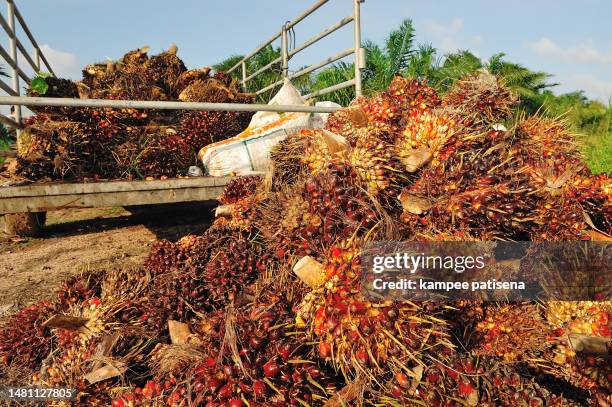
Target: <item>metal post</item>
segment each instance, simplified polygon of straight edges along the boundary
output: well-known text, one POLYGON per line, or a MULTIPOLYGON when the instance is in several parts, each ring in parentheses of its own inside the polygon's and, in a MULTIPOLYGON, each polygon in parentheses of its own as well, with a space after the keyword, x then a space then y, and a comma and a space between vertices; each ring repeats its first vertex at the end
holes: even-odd
POLYGON ((247 76, 246 65, 244 61, 241 63, 242 77, 242 87, 244 92, 247 92, 247 76))
MULTIPOLYGON (((12 89, 20 96, 19 81, 19 75, 17 65, 18 65, 17 54, 17 43, 15 23, 15 7, 13 1, 7 1, 7 11, 9 28, 11 32, 9 33, 10 41, 10 54, 16 66, 12 67, 12 89)), ((21 105, 14 105, 14 118, 17 123, 21 124, 21 105)), ((20 133, 18 129, 17 133, 18 137, 20 133)))
POLYGON ((287 23, 285 23, 282 28, 281 35, 281 45, 282 67, 282 75, 285 80, 288 76, 288 46, 287 27, 287 23))
POLYGON ((354 13, 353 17, 354 21, 354 38, 355 66, 355 91, 356 97, 362 96, 362 89, 361 70, 365 67, 363 66, 365 54, 361 47, 361 31, 360 10, 360 6, 363 0, 354 0, 354 13))
POLYGON ((40 72, 41 61, 40 56, 40 50, 37 48, 35 48, 35 64, 38 72, 40 72))

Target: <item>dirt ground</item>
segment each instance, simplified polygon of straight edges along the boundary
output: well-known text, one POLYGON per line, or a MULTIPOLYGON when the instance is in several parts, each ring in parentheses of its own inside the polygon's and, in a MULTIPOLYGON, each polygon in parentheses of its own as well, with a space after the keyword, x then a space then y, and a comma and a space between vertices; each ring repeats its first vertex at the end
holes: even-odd
MULTIPOLYGON (((23 239, 11 237, 0 232, 0 317, 10 314, 17 309, 54 294, 61 281, 71 275, 87 269, 106 269, 139 265, 146 257, 152 242, 162 238, 174 241, 189 233, 202 233, 212 222, 213 205, 207 204, 177 204, 138 208, 103 208, 55 211, 48 213, 44 237, 33 239, 23 239)), ((4 230, 3 220, 0 216, 0 230, 4 230)))

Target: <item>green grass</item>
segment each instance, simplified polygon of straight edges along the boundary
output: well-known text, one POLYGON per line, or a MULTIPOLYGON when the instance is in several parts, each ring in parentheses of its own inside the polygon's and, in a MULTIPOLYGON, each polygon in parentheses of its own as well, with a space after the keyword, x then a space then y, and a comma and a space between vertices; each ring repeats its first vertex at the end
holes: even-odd
POLYGON ((593 173, 612 173, 612 133, 608 131, 602 134, 597 134, 585 136, 583 140, 583 146, 582 150, 585 156, 585 161, 593 173))

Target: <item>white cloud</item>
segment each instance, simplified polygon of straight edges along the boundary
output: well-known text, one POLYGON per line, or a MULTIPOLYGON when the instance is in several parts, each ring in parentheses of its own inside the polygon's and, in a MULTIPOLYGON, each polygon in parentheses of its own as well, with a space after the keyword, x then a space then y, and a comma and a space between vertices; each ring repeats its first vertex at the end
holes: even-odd
POLYGON ((598 99, 605 103, 607 103, 612 97, 612 81, 608 81, 602 80, 591 75, 579 74, 575 74, 570 79, 568 85, 575 89, 582 89, 590 97, 598 99))
POLYGON ((612 53, 606 53, 599 50, 589 43, 583 43, 576 46, 566 47, 562 47, 547 37, 542 37, 537 41, 528 43, 527 46, 540 55, 544 56, 557 58, 568 62, 612 64, 612 53))
POLYGON ((468 38, 460 34, 464 26, 464 21, 458 18, 454 18, 450 22, 445 24, 435 20, 429 19, 423 22, 424 31, 433 44, 444 54, 453 52, 464 49, 469 49, 479 45, 483 42, 483 37, 478 35, 472 36, 468 38))
POLYGON ((455 18, 447 25, 442 24, 434 20, 429 19, 424 21, 424 25, 426 30, 431 34, 441 36, 446 36, 450 35, 455 34, 463 27, 464 23, 462 19, 455 18))
MULTIPOLYGON (((40 47, 43 54, 47 59, 50 65, 57 77, 73 79, 80 79, 82 66, 78 59, 75 55, 68 52, 57 50, 46 44, 40 45, 40 47)), ((44 66, 44 65, 41 61, 41 65, 44 66)))

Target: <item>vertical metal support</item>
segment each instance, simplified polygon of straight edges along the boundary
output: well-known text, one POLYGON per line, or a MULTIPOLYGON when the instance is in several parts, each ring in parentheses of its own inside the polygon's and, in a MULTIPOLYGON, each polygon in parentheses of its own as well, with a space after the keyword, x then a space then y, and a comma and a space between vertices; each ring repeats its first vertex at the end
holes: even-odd
POLYGON ((40 52, 39 48, 35 48, 35 57, 34 61, 36 65, 37 71, 40 72, 41 70, 41 63, 40 52))
POLYGON ((287 28, 287 23, 285 23, 282 28, 281 33, 281 46, 282 68, 282 75, 285 80, 288 76, 288 43, 287 28))
POLYGON ((355 71, 355 91, 356 97, 362 96, 362 85, 361 70, 365 67, 361 65, 364 63, 365 56, 364 52, 361 47, 361 31, 360 10, 360 6, 363 0, 354 0, 354 33, 355 71))
POLYGON ((244 61, 241 63, 242 77, 242 87, 244 92, 247 92, 247 80, 246 82, 247 75, 246 64, 244 61))
MULTIPOLYGON (((10 53, 11 57, 15 63, 15 65, 12 69, 12 87, 19 97, 20 96, 19 81, 18 71, 17 66, 18 66, 17 43, 15 23, 15 6, 12 0, 8 0, 7 3, 8 24, 11 32, 9 33, 10 45, 10 53)), ((14 119, 20 124, 22 123, 21 118, 21 105, 13 105, 14 113, 14 119)), ((21 131, 17 128, 17 135, 18 137, 21 131)))

